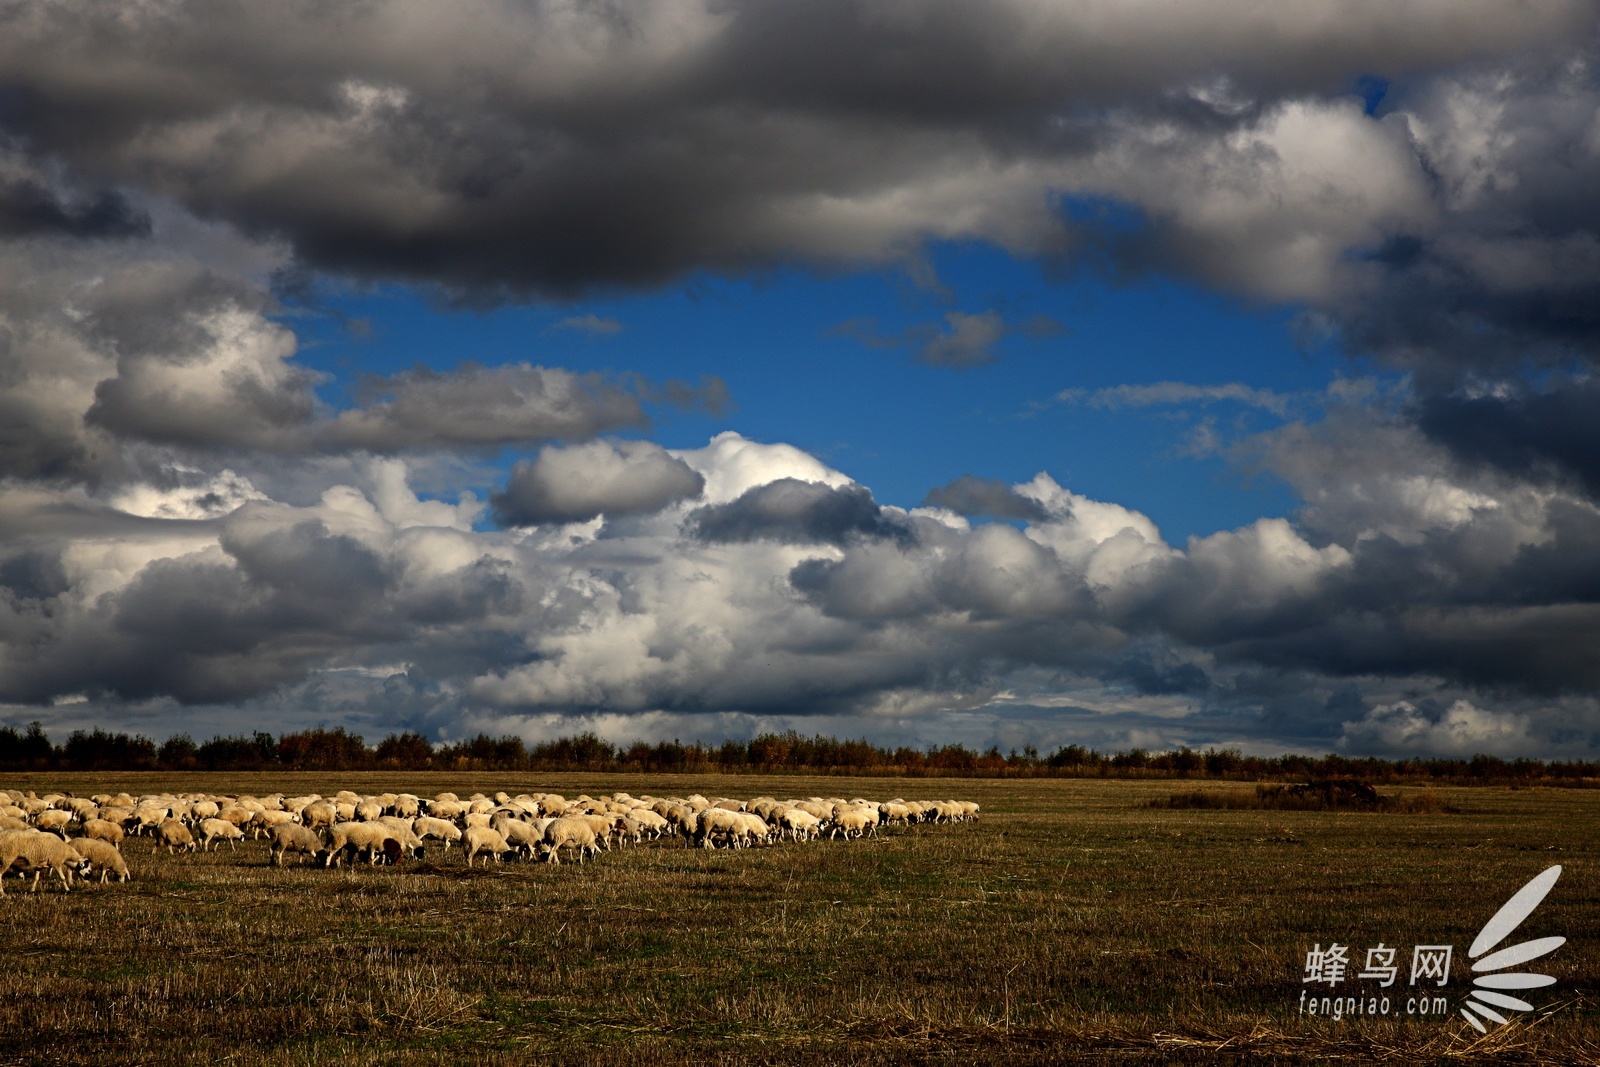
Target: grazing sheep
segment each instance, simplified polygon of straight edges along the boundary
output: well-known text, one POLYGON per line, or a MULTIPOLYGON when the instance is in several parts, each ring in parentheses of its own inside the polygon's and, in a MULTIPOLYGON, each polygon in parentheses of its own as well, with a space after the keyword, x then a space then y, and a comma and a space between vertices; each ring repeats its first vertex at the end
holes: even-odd
POLYGON ((412 820, 412 829, 421 839, 436 838, 442 841, 446 853, 451 843, 462 839, 462 829, 447 820, 423 816, 412 820))
POLYGON ((531 858, 543 839, 543 835, 532 824, 506 816, 500 816, 491 822, 491 829, 500 834, 518 854, 531 858))
POLYGON ((259 839, 263 833, 269 833, 276 826, 297 821, 297 816, 288 811, 265 809, 255 812, 250 822, 253 840, 259 839))
POLYGON ((323 840, 316 832, 294 823, 286 822, 273 827, 270 832, 270 852, 274 863, 280 867, 284 866, 284 857, 287 852, 294 852, 300 854, 300 861, 304 862, 305 857, 309 856, 315 859, 323 847, 323 840))
POLYGON ((230 844, 230 850, 236 850, 235 841, 244 839, 243 831, 231 821, 220 818, 207 818, 200 822, 202 850, 209 851, 213 843, 219 840, 227 840, 230 844))
POLYGON ((875 828, 875 823, 865 811, 852 809, 841 812, 835 816, 833 830, 830 836, 837 836, 842 835, 847 841, 853 836, 859 837, 866 833, 870 825, 875 828))
POLYGON ((216 817, 233 824, 241 829, 250 824, 257 812, 244 806, 235 804, 222 809, 216 817))
POLYGON ((100 840, 114 846, 120 846, 125 836, 123 829, 115 823, 101 819, 90 819, 83 823, 82 830, 84 837, 100 840))
POLYGON ((409 794, 399 794, 391 805, 394 815, 409 819, 417 817, 420 813, 420 800, 417 796, 409 794))
POLYGON ((68 810, 50 809, 39 813, 35 818, 34 823, 35 828, 45 832, 56 833, 64 833, 75 819, 74 813, 68 810))
POLYGON ((511 850, 511 846, 501 834, 486 826, 473 826, 467 828, 463 836, 463 846, 466 853, 468 867, 471 867, 474 856, 480 852, 491 853, 499 863, 503 854, 511 850))
POLYGON ((577 848, 579 863, 583 862, 585 853, 597 855, 599 851, 593 829, 587 821, 576 817, 561 817, 551 820, 544 830, 542 848, 545 853, 547 862, 559 865, 558 850, 563 847, 577 848))
POLYGON ((301 820, 303 825, 313 830, 322 827, 331 828, 337 820, 337 811, 333 804, 319 799, 308 804, 301 810, 301 820))
POLYGON ((366 822, 374 822, 380 819, 384 812, 384 806, 375 800, 370 799, 355 805, 355 816, 358 820, 366 822))
POLYGON ((337 823, 332 829, 324 866, 337 866, 342 858, 349 858, 353 864, 358 855, 366 853, 369 864, 375 864, 383 853, 383 841, 395 838, 390 829, 379 823, 350 822, 337 823))
POLYGON ((69 842, 90 866, 90 871, 86 872, 86 878, 94 869, 99 871, 101 884, 105 884, 110 874, 117 874, 119 882, 127 882, 131 876, 125 859, 115 846, 101 839, 84 837, 69 842))
POLYGON ((40 877, 45 870, 54 870, 61 879, 64 891, 70 891, 72 874, 85 874, 88 866, 82 855, 61 838, 53 834, 32 830, 0 833, 0 895, 4 895, 3 878, 13 867, 34 871, 32 891, 38 893, 40 877))
POLYGON ((657 839, 670 829, 670 825, 666 819, 654 811, 648 808, 636 808, 630 813, 629 817, 642 828, 643 832, 652 839, 657 839))
POLYGON ((452 800, 443 801, 437 800, 427 804, 430 817, 452 821, 458 820, 467 813, 468 805, 452 800))
POLYGON ((779 824, 789 831, 792 839, 798 841, 803 837, 813 840, 821 834, 821 823, 815 816, 798 808, 790 808, 780 812, 778 816, 779 824))
MULTIPOLYGON (((403 854, 419 860, 424 856, 424 843, 421 837, 414 832, 409 820, 395 816, 383 816, 375 822, 389 830, 392 837, 402 849, 403 854)), ((397 865, 393 861, 389 861, 389 865, 397 865)))
POLYGON ((723 809, 709 806, 698 813, 692 837, 692 841, 707 849, 715 848, 717 839, 725 840, 731 845, 745 834, 745 825, 739 814, 723 809))
POLYGON ((167 845, 170 855, 180 848, 193 853, 196 849, 196 842, 189 829, 176 819, 168 819, 161 822, 156 829, 157 845, 167 845))

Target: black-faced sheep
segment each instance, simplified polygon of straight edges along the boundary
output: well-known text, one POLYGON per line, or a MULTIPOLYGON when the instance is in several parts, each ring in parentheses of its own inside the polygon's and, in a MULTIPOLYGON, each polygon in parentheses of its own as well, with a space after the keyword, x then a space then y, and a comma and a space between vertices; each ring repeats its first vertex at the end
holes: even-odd
POLYGON ((127 882, 130 878, 129 868, 119 849, 104 840, 86 837, 71 840, 69 844, 90 864, 91 871, 98 870, 100 874, 100 881, 103 885, 111 874, 115 874, 120 882, 127 882))

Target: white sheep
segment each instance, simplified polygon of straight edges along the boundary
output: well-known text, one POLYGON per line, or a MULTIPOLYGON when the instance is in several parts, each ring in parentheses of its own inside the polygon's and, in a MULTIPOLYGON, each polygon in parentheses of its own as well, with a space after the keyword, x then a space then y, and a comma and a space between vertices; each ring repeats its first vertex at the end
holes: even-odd
POLYGON ((542 833, 530 823, 502 815, 493 820, 490 828, 501 835, 518 853, 531 858, 543 839, 542 833))
POLYGON ((34 819, 34 827, 42 831, 52 833, 64 833, 76 818, 72 811, 59 809, 49 809, 39 813, 34 819))
POLYGON ((220 818, 206 818, 199 823, 202 850, 209 851, 214 843, 220 840, 227 840, 230 844, 230 850, 236 849, 235 842, 244 838, 243 831, 231 821, 220 818))
POLYGON ((40 877, 45 870, 54 870, 61 879, 64 891, 70 891, 72 874, 86 874, 87 864, 82 855, 61 838, 53 834, 32 830, 0 833, 0 895, 4 894, 3 883, 4 875, 14 868, 34 871, 32 891, 38 893, 40 877))
POLYGON ((196 842, 189 829, 176 819, 166 819, 156 827, 157 845, 166 845, 171 855, 179 848, 192 852, 196 850, 196 842))
POLYGON ((481 852, 492 853, 497 863, 505 852, 511 851, 511 847, 504 837, 488 826, 471 826, 466 829, 463 836, 463 847, 466 854, 468 867, 471 867, 474 856, 481 852))
POLYGON ((291 822, 285 822, 273 827, 270 832, 270 853, 275 864, 280 867, 284 866, 284 857, 287 852, 294 852, 300 854, 302 863, 307 855, 315 859, 324 846, 323 840, 316 832, 291 822))
POLYGON ((82 832, 85 837, 101 840, 113 846, 120 846, 125 836, 123 829, 118 824, 102 819, 88 819, 82 826, 82 832))
POLYGON ((399 843, 392 831, 381 823, 343 822, 334 826, 331 832, 325 866, 337 866, 342 858, 347 856, 353 862, 360 853, 366 853, 369 864, 376 864, 386 853, 385 840, 395 841, 398 848, 399 843))
POLYGON ((287 823, 298 822, 298 817, 289 811, 262 808, 263 810, 255 812, 250 822, 253 840, 259 839, 263 833, 269 833, 274 827, 287 823))
POLYGON ((796 841, 802 838, 813 839, 819 836, 821 831, 821 822, 814 816, 800 808, 787 808, 778 813, 779 824, 790 832, 791 838, 796 841))
POLYGON ((87 862, 92 870, 98 870, 100 874, 100 881, 103 885, 111 874, 117 874, 119 882, 127 882, 131 878, 128 866, 120 851, 113 845, 101 839, 85 837, 71 840, 69 843, 87 862))
POLYGON ((452 822, 442 819, 425 816, 412 819, 412 829, 421 839, 436 838, 442 841, 444 849, 447 853, 451 843, 462 839, 462 830, 452 822))
POLYGON ((592 826, 582 818, 562 816, 551 820, 544 829, 542 846, 548 863, 559 864, 558 850, 563 847, 577 848, 579 863, 583 862, 586 853, 597 855, 599 851, 592 826))

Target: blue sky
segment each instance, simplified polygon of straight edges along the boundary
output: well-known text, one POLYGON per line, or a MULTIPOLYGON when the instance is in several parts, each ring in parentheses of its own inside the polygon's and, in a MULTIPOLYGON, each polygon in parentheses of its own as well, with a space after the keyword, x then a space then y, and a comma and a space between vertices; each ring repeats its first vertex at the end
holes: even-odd
POLYGON ((1240 0, 1072 5, 1036 0, 616 0, 607 4, 395 3, 353 10, 288 0, 261 16, 180 0, 139 10, 30 7, 0 39, 0 723, 209 734, 326 723, 365 732, 719 739, 788 728, 915 744, 1240 747, 1252 751, 1591 757, 1600 749, 1600 198, 1600 0, 1302 2, 1272 9, 1240 0))
MULTIPOLYGON (((391 374, 419 364, 444 372, 469 359, 493 366, 520 361, 609 374, 634 373, 656 380, 719 377, 728 384, 734 404, 720 415, 656 405, 650 438, 672 448, 696 448, 721 430, 800 446, 870 487, 881 502, 914 508, 931 489, 965 474, 1017 483, 1043 470, 1081 494, 1128 503, 1151 516, 1175 542, 1293 511, 1296 497, 1272 475, 1244 473, 1219 453, 1195 454, 1191 433, 1209 420, 1222 442, 1284 421, 1280 415, 1231 401, 1116 409, 1056 399, 1063 392, 1172 381, 1219 386, 1236 382, 1290 397, 1296 412, 1312 411, 1331 380, 1356 368, 1329 346, 1307 346, 1293 328, 1302 308, 1249 303, 1162 278, 1115 283, 1082 271, 1062 272, 991 246, 930 247, 927 258, 936 282, 896 267, 828 274, 783 269, 745 280, 702 276, 661 291, 563 303, 470 310, 397 286, 327 287, 285 319, 301 339, 303 363, 331 376, 318 392, 331 404, 344 407, 361 376, 391 374), (888 343, 919 327, 947 329, 946 312, 982 313, 998 310, 1002 318, 1024 325, 1043 315, 1051 324, 1037 336, 1013 334, 995 344, 993 362, 967 367, 928 366, 915 359, 915 343, 888 343), (839 327, 868 319, 885 347, 872 347, 839 327)), ((510 448, 496 458, 503 468, 523 453, 510 448)))

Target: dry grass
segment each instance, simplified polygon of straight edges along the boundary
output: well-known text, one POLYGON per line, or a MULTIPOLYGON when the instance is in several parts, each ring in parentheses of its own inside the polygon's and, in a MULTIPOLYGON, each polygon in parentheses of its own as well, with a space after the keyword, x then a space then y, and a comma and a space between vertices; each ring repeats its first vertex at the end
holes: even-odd
MULTIPOLYGON (((1595 850, 1600 846, 1600 794, 1571 790, 1441 791, 1462 813, 1446 818, 1394 813, 1147 809, 1171 784, 1109 781, 913 781, 412 774, 144 776, 0 777, 12 788, 251 791, 384 788, 585 792, 959 796, 985 805, 981 824, 899 830, 871 840, 712 853, 665 845, 622 849, 586 866, 507 865, 468 872, 458 851, 398 870, 272 869, 263 843, 172 859, 136 839, 126 847, 137 882, 0 900, 0 1064, 300 1064, 1059 1063, 1133 1059, 1173 1063, 1593 1063, 1600 1058, 1600 1027, 1591 1003, 1599 961, 1595 850), (1555 891, 1529 922, 1530 934, 1565 933, 1570 942, 1547 961, 1561 982, 1533 1000, 1550 1012, 1479 1039, 1463 1022, 1297 1016, 1304 953, 1314 943, 1466 943, 1515 888, 1554 861, 1567 868, 1555 891)), ((1464 969, 1458 960, 1449 993, 1459 999, 1464 969)))

